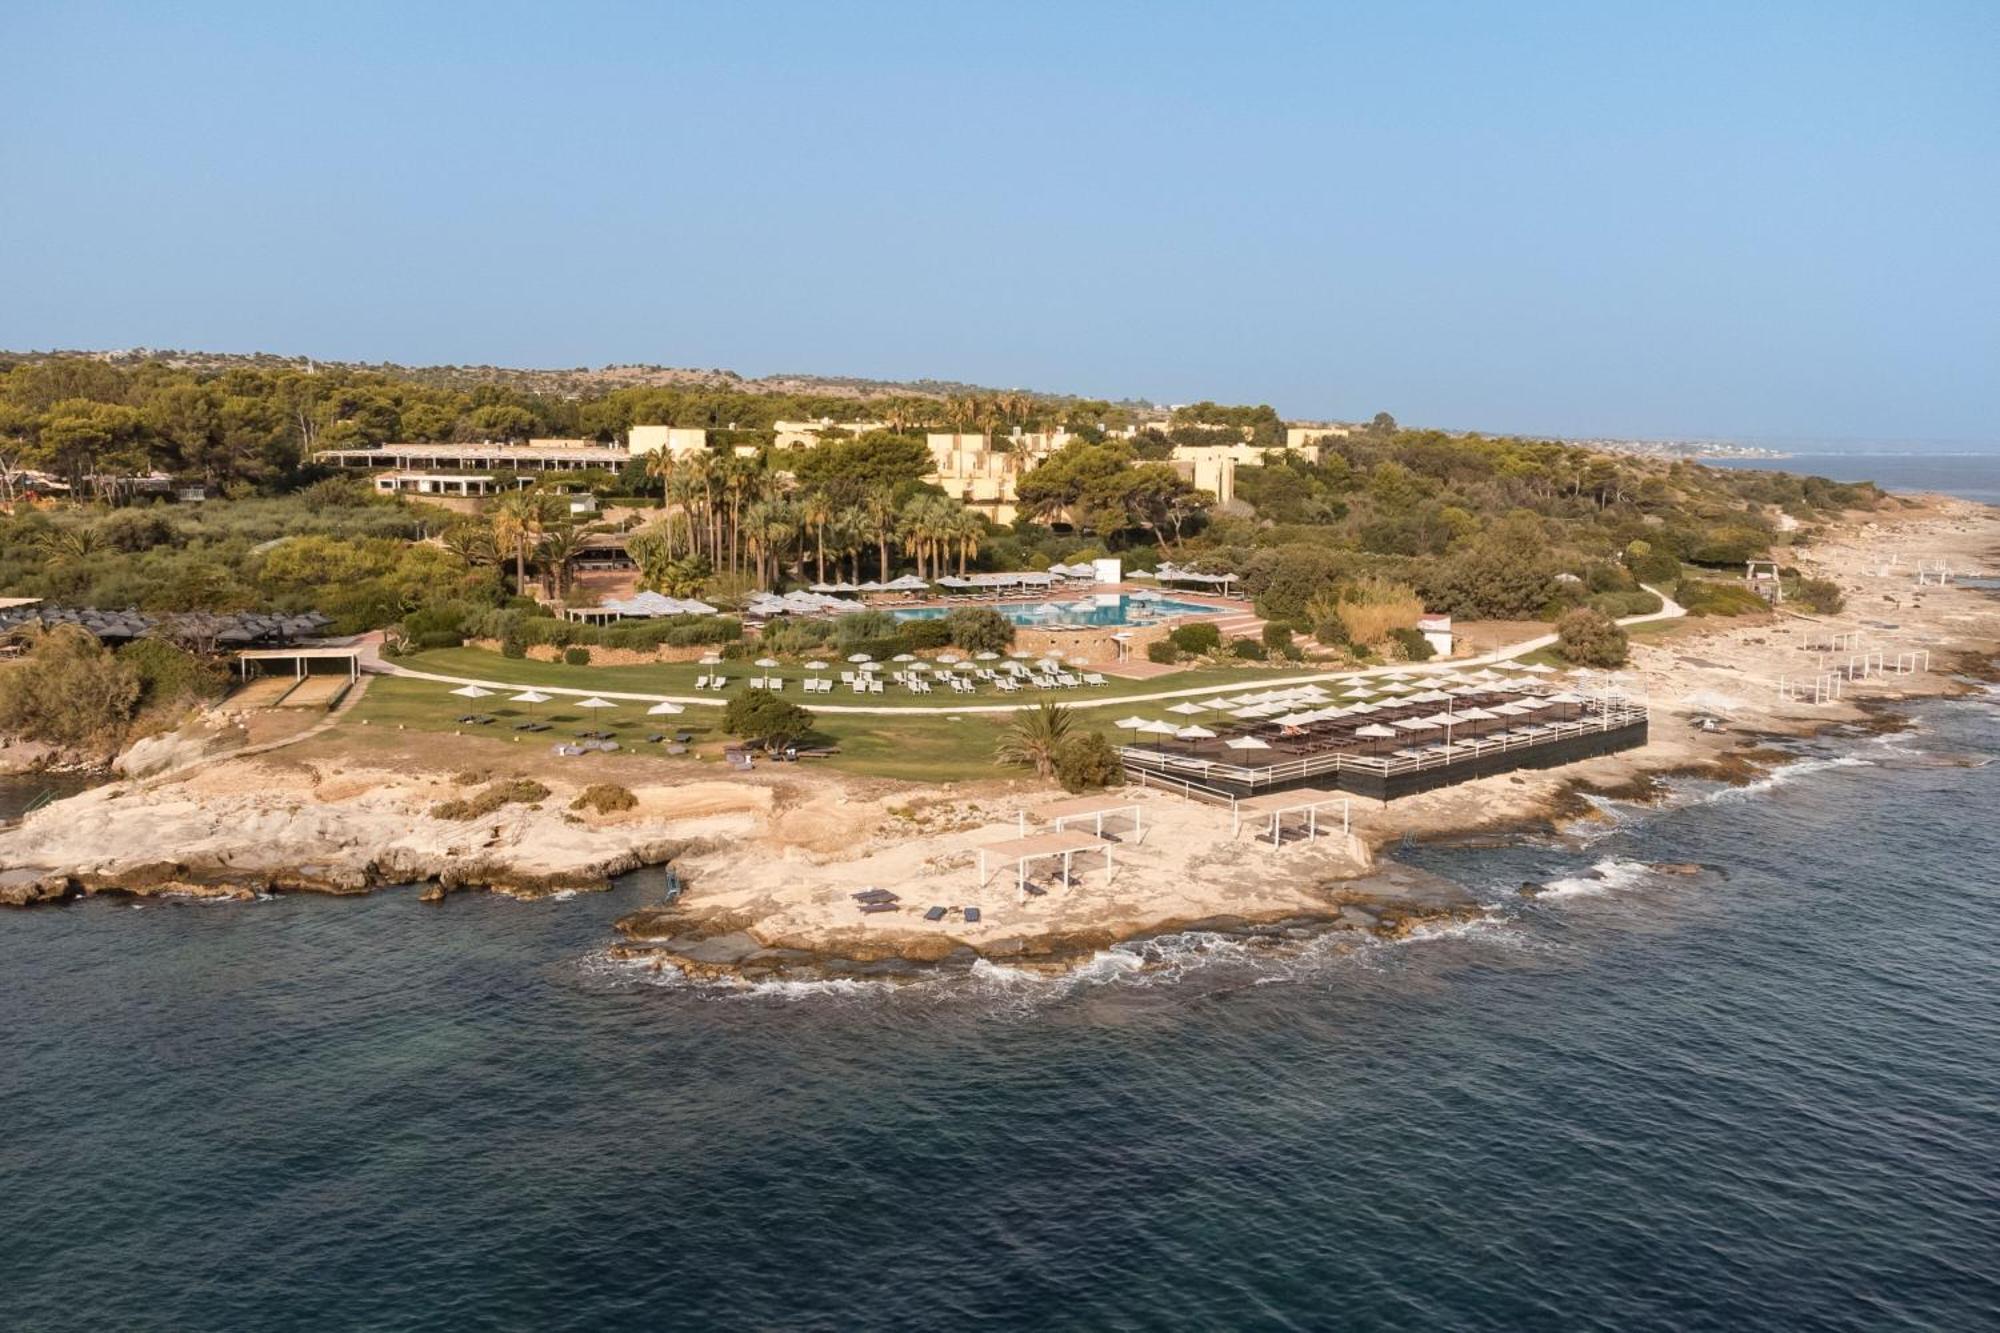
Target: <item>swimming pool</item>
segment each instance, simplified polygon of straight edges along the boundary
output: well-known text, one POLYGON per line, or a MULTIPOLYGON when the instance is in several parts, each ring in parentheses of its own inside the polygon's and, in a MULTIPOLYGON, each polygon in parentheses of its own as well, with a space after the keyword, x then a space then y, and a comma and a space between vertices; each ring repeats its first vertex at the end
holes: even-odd
MULTIPOLYGON (((1221 609, 1213 605, 1165 597, 1136 599, 1130 594, 1098 594, 1086 596, 1060 595, 1038 602, 990 604, 1017 625, 1031 627, 1067 625, 1084 626, 1120 626, 1147 623, 1173 616, 1193 614, 1217 615, 1221 609)), ((953 608, 939 606, 897 609, 892 613, 901 620, 940 618, 953 608)))

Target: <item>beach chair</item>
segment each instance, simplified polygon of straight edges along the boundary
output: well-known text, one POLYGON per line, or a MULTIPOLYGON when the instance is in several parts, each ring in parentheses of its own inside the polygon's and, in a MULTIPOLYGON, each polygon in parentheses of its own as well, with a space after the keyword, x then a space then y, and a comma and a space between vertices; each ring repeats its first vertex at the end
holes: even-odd
POLYGON ((933 906, 924 913, 924 920, 931 922, 941 921, 945 917, 947 910, 944 906, 933 906))
POLYGON ((693 688, 699 690, 707 688, 711 677, 705 673, 698 676, 695 681, 693 688))
POLYGON ((884 693, 884 683, 878 679, 867 683, 869 692, 876 694, 884 693))
POLYGON ((859 905, 859 911, 864 914, 872 914, 899 911, 898 904, 891 902, 867 902, 859 905))
POLYGON ((981 909, 974 906, 969 906, 964 908, 962 913, 964 921, 969 924, 978 924, 981 919, 981 909))
POLYGON ((1107 684, 1107 678, 1102 673, 1086 673, 1082 678, 1085 684, 1095 686, 1101 686, 1107 684))

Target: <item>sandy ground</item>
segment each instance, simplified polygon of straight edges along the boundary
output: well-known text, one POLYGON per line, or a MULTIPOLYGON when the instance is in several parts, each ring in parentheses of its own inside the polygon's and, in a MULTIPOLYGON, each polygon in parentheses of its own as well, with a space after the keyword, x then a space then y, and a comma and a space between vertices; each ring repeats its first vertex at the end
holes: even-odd
POLYGON ((562 766, 530 754, 480 778, 531 774, 551 787, 547 799, 466 822, 431 818, 431 806, 478 789, 461 770, 491 761, 491 748, 440 736, 354 739, 327 732, 255 758, 211 762, 181 774, 116 785, 61 802, 0 835, 0 900, 25 901, 111 885, 179 891, 243 892, 247 886, 349 891, 418 879, 536 893, 596 885, 634 865, 672 859, 688 888, 673 910, 626 922, 633 938, 681 940, 732 932, 763 948, 930 959, 960 948, 1013 957, 1039 940, 1104 941, 1219 917, 1261 920, 1362 911, 1371 923, 1386 907, 1449 911, 1460 905, 1371 871, 1371 849, 1405 836, 1456 836, 1562 813, 1578 788, 1632 792, 1651 774, 1740 763, 1765 737, 1862 717, 1863 702, 1947 691, 1954 652, 2000 646, 2000 601, 1972 589, 1914 587, 1914 561, 1947 559, 1957 568, 2000 568, 2000 509, 1937 500, 1842 527, 1800 563, 1843 584, 1850 610, 1826 622, 1790 614, 1679 623, 1667 633, 1636 638, 1628 689, 1646 692, 1654 714, 1646 748, 1552 770, 1498 776, 1394 802, 1353 802, 1354 835, 1274 847, 1230 834, 1228 812, 1151 792, 1126 793, 1143 808, 1143 836, 1117 822, 1111 874, 1096 853, 1077 858, 1078 883, 1024 898, 1008 864, 977 869, 978 848, 1046 830, 1040 811, 1063 796, 1014 783, 958 784, 950 793, 796 767, 691 781, 685 765, 644 761, 621 771, 638 807, 606 817, 567 808, 580 786, 562 766), (1855 682, 1840 704, 1781 703, 1776 682, 1822 670, 1821 656, 1796 646, 1799 629, 1857 629, 1866 648, 1933 651, 1932 672, 1855 682), (900 894, 899 912, 863 916, 850 895, 874 887, 900 894), (1700 714, 1724 719, 1720 735, 1695 729, 1700 714), (931 905, 949 909, 940 923, 920 919, 931 905))

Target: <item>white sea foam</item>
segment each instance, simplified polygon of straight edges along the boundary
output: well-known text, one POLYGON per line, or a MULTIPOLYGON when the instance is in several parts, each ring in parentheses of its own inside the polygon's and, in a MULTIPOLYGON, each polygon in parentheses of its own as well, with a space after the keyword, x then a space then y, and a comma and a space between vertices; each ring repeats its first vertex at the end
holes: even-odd
POLYGON ((1646 863, 1607 857, 1596 862, 1587 873, 1548 880, 1537 897, 1542 900, 1598 896, 1635 887, 1653 872, 1646 863))
POLYGON ((1797 779, 1814 773, 1841 768, 1876 766, 1872 760, 1853 755, 1844 755, 1836 757, 1804 759, 1779 767, 1761 778, 1739 787, 1724 788, 1708 795, 1704 800, 1711 802, 1739 800, 1761 795, 1797 779))

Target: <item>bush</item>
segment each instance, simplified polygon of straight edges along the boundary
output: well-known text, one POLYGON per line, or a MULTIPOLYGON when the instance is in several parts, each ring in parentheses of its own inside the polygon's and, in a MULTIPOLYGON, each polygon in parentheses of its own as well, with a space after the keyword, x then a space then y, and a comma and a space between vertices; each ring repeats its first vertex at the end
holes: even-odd
POLYGON ((1057 743, 1053 754, 1054 774, 1063 787, 1070 792, 1119 785, 1125 780, 1122 765, 1115 749, 1101 733, 1090 731, 1071 735, 1057 743))
MULTIPOLYGON (((1246 637, 1239 637, 1231 641, 1230 647, 1232 655, 1239 659, 1258 661, 1267 660, 1269 654, 1265 645, 1257 640, 1246 637)), ((1291 647, 1288 637, 1285 642, 1285 647, 1291 647)))
POLYGON ((1434 648, 1421 632, 1413 627, 1399 627, 1388 631, 1388 641, 1394 644, 1404 660, 1415 662, 1427 661, 1435 655, 1434 648))
POLYGON ((1731 616, 1760 613, 1769 610, 1768 605, 1761 596, 1743 585, 1695 578, 1683 578, 1676 584, 1673 596, 1691 615, 1712 616, 1731 616))
POLYGON ((762 739, 768 748, 780 748, 808 734, 813 723, 811 712, 765 689, 750 689, 730 701, 725 711, 724 726, 729 733, 740 737, 762 739))
POLYGON ((1587 604, 1591 607, 1614 619, 1627 616, 1651 614, 1662 609, 1662 602, 1656 594, 1642 589, 1628 591, 1601 592, 1591 597, 1587 604))
POLYGON ((1181 653, 1170 637, 1149 643, 1146 648, 1146 656, 1151 663, 1172 665, 1180 661, 1181 653))
POLYGON ((1322 644, 1331 647, 1346 645, 1351 642, 1345 621, 1336 614, 1327 617, 1315 623, 1312 628, 1312 636, 1322 644))
POLYGON ((1222 641, 1220 632, 1212 622, 1201 621, 1179 626, 1171 632, 1170 639, 1176 648, 1189 655, 1198 656, 1214 652, 1220 648, 1222 641))
POLYGON ((1817 614, 1830 615, 1839 613, 1844 608, 1844 597, 1838 585, 1833 580, 1814 578, 1801 578, 1789 594, 1791 600, 1817 614))
POLYGON ((947 647, 953 642, 952 633, 946 621, 940 618, 928 618, 898 622, 890 637, 906 646, 904 650, 916 652, 947 647))
POLYGON ((57 745, 115 747, 137 706, 142 690, 140 671, 111 656, 91 633, 76 626, 58 626, 38 636, 25 659, 0 668, 0 731, 57 745))
POLYGON ((1576 665, 1596 667, 1614 667, 1626 662, 1629 642, 1625 630, 1599 611, 1587 607, 1569 611, 1557 624, 1557 652, 1566 661, 1576 665))
POLYGON ((579 646, 572 646, 563 650, 562 660, 565 665, 574 666, 588 666, 591 660, 591 653, 587 647, 579 646))
POLYGON ((500 636, 500 650, 503 657, 514 659, 525 659, 528 639, 519 619, 510 619, 506 624, 500 636))
POLYGON ((532 804, 547 798, 550 790, 540 782, 525 778, 497 780, 473 797, 442 802, 431 807, 429 813, 432 818, 444 820, 470 820, 494 813, 509 804, 532 804))
POLYGON ((168 706, 185 701, 205 701, 219 698, 228 688, 228 669, 216 661, 200 657, 162 639, 140 638, 117 650, 116 658, 134 670, 140 686, 139 707, 168 706))
POLYGON ((1680 579, 1681 567, 1679 559, 1671 553, 1653 549, 1643 542, 1634 542, 1625 555, 1626 566, 1636 580, 1645 583, 1670 584, 1680 579), (1637 553, 1631 548, 1646 547, 1646 549, 1637 553))
POLYGON ((588 786, 571 802, 570 809, 575 810, 591 809, 602 815, 632 809, 637 806, 637 798, 630 789, 616 784, 601 783, 588 786))
POLYGON ((1266 622, 1261 631, 1262 646, 1269 650, 1278 651, 1292 642, 1293 631, 1288 624, 1275 620, 1266 622))
POLYGON ((950 643, 967 652, 1004 652, 1014 644, 1016 627, 1007 617, 989 606, 953 609, 943 619, 950 643))
POLYGON ((1346 630, 1339 642, 1373 646, 1398 641, 1395 637, 1400 630, 1413 630, 1424 611, 1424 602, 1406 585, 1376 576, 1359 580, 1341 589, 1334 613, 1346 630))

